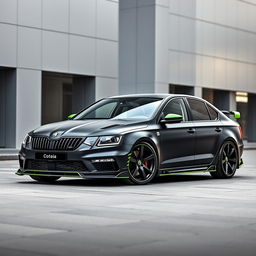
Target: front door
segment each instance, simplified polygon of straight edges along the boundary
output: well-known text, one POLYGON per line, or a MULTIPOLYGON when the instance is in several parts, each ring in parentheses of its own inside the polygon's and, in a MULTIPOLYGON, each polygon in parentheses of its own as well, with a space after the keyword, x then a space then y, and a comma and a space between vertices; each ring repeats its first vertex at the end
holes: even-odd
POLYGON ((165 116, 168 114, 177 114, 183 116, 183 122, 179 123, 159 124, 160 128, 160 169, 173 169, 186 168, 190 167, 194 165, 195 138, 195 131, 193 122, 188 122, 188 118, 185 106, 182 98, 175 98, 170 100, 164 108, 161 116, 165 116))

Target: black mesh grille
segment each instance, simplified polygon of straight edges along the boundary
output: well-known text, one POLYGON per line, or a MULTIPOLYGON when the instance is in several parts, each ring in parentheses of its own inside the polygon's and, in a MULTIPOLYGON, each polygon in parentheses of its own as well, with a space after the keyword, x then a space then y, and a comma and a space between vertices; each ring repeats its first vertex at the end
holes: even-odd
POLYGON ((83 140, 83 138, 62 138, 55 140, 51 140, 46 137, 33 137, 32 140, 32 148, 38 150, 60 150, 70 151, 74 150, 80 146, 83 140))
POLYGON ((116 162, 100 162, 98 163, 93 163, 93 164, 97 170, 102 172, 107 171, 116 171, 118 170, 118 166, 117 166, 116 162))
POLYGON ((80 161, 56 161, 38 160, 27 160, 25 169, 38 170, 44 170, 63 171, 71 171, 78 172, 87 171, 87 169, 84 164, 80 161))

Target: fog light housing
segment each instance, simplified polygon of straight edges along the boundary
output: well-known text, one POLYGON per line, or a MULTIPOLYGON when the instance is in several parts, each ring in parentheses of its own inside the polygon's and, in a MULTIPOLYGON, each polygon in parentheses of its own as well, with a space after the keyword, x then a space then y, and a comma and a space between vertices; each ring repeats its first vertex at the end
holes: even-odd
POLYGON ((93 163, 101 163, 110 162, 114 162, 116 161, 112 158, 102 158, 100 159, 94 159, 90 161, 93 163))

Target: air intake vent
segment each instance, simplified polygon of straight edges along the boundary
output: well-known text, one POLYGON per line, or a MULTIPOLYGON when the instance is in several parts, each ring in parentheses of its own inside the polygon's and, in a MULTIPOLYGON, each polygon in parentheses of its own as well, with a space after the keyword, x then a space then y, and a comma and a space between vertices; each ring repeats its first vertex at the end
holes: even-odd
POLYGON ((32 148, 38 150, 49 150, 70 151, 74 150, 79 147, 84 139, 82 138, 61 138, 56 140, 52 140, 46 137, 32 137, 32 148))

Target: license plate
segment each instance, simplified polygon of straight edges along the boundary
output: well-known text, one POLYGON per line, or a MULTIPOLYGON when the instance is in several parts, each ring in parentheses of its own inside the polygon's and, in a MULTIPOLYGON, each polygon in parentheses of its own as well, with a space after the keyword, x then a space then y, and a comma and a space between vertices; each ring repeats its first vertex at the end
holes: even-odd
POLYGON ((36 159, 47 160, 66 160, 66 154, 62 154, 48 153, 36 153, 35 156, 36 159))

